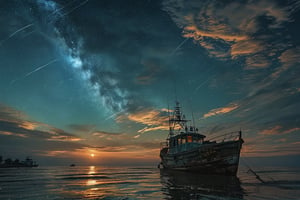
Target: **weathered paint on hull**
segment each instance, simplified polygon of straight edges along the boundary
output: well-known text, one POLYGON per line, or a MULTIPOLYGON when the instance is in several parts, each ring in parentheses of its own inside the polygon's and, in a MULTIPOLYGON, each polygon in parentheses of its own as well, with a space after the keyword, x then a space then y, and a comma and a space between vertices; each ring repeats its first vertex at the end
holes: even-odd
POLYGON ((213 174, 232 175, 236 175, 238 168, 240 154, 240 150, 243 142, 241 139, 237 141, 233 141, 217 143, 205 144, 202 145, 189 151, 185 151, 177 153, 172 154, 167 152, 163 149, 161 152, 160 156, 162 160, 162 164, 164 168, 169 169, 179 170, 190 171, 196 172, 204 174, 213 174))

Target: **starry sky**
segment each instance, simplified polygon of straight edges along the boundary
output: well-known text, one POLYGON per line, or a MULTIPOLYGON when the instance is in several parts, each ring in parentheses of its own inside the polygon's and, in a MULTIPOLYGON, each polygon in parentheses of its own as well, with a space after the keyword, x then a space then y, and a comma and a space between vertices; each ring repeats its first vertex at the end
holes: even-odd
POLYGON ((245 142, 242 152, 243 157, 266 157, 300 155, 300 36, 300 2, 296 0, 281 1, 267 0, 228 0, 224 1, 210 0, 195 1, 175 0, 30 0, 23 1, 12 0, 0 0, 0 153, 3 157, 22 158, 29 155, 43 164, 75 163, 118 164, 158 162, 160 143, 168 136, 168 107, 172 109, 176 99, 180 102, 188 119, 194 116, 195 123, 207 138, 242 129, 245 142))

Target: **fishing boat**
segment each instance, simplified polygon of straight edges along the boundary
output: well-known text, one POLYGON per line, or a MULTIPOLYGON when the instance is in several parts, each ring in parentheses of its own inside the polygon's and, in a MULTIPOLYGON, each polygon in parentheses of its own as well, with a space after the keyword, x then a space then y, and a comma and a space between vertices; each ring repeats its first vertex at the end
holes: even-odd
POLYGON ((179 102, 176 103, 173 114, 169 116, 169 133, 166 142, 162 142, 161 145, 160 155, 161 161, 158 167, 162 167, 165 169, 191 171, 204 174, 236 175, 238 169, 240 154, 243 142, 241 131, 227 133, 210 139, 206 139, 206 136, 200 133, 198 129, 194 126, 188 126, 189 120, 185 119, 185 115, 182 114, 179 102))

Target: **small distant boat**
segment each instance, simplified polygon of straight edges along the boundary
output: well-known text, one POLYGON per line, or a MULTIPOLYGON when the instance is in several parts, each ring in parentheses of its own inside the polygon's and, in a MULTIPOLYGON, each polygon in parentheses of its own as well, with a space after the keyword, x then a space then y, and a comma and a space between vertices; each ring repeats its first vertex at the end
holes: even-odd
POLYGON ((75 164, 71 164, 70 167, 75 167, 76 165, 75 164))
POLYGON ((206 136, 199 133, 198 129, 193 126, 187 126, 187 122, 191 120, 186 120, 184 115, 181 112, 179 102, 177 102, 172 116, 169 116, 169 134, 165 142, 161 143, 161 147, 160 154, 161 162, 158 167, 162 165, 164 169, 191 171, 204 174, 236 175, 238 169, 240 154, 243 142, 241 131, 233 132, 214 138, 210 140, 205 140, 206 136))

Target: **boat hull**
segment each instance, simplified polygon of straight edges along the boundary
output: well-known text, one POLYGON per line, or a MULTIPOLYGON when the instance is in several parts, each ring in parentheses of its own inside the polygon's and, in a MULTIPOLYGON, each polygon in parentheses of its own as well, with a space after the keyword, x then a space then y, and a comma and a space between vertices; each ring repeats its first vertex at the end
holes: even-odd
POLYGON ((203 144, 195 148, 191 148, 191 149, 174 153, 167 148, 163 148, 160 153, 161 161, 162 159, 161 165, 162 164, 164 168, 176 170, 191 171, 204 174, 213 174, 232 175, 236 175, 238 168, 240 154, 240 150, 242 146, 243 141, 241 138, 240 140, 223 142, 217 143, 203 144))

